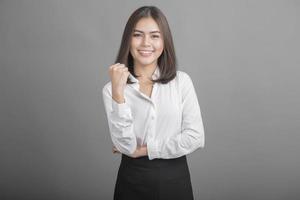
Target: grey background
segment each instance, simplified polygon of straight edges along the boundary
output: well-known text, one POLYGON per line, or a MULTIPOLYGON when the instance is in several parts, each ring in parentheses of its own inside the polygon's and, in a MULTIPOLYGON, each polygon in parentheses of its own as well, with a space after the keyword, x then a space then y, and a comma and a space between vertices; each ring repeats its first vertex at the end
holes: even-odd
POLYGON ((295 199, 300 197, 299 130, 300 126, 299 107, 300 22, 300 1, 247 1, 243 0, 229 1, 156 1, 60 1, 0 0, 0 114, 1 129, 0 142, 0 199, 44 200, 61 199, 112 199, 114 185, 121 156, 111 153, 112 146, 105 117, 101 91, 105 83, 109 81, 107 67, 113 63, 120 44, 122 32, 129 15, 137 8, 143 5, 156 5, 164 12, 168 19, 173 34, 180 70, 187 72, 193 80, 201 108, 206 133, 206 146, 188 156, 195 199, 207 200, 224 199, 260 200, 295 199))

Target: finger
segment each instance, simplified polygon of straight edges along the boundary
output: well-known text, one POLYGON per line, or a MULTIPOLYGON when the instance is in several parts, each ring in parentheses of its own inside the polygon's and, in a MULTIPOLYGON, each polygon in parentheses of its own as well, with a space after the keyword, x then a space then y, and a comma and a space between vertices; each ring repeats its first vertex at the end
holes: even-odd
POLYGON ((117 71, 121 70, 121 72, 123 68, 126 68, 124 66, 118 65, 120 66, 115 66, 111 68, 111 70, 116 71, 117 71))
POLYGON ((113 152, 119 152, 119 150, 115 147, 113 147, 113 152))
POLYGON ((122 63, 116 63, 112 66, 118 66, 122 63))
POLYGON ((126 69, 120 69, 120 72, 123 74, 129 73, 130 72, 126 69))
POLYGON ((125 64, 119 63, 118 63, 113 66, 125 66, 125 64))
POLYGON ((116 66, 117 66, 121 63, 117 63, 115 64, 114 64, 108 67, 110 68, 110 69, 115 67, 116 66))
POLYGON ((130 73, 131 72, 126 71, 125 73, 124 71, 125 77, 129 78, 128 77, 130 73))
POLYGON ((114 64, 109 67, 109 69, 113 69, 119 67, 121 67, 123 65, 119 63, 115 64, 114 64))

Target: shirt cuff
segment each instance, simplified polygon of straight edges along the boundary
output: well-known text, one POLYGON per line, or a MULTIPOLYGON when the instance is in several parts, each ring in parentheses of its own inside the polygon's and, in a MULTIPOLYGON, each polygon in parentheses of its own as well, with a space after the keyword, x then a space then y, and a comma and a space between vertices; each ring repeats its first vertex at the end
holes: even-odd
POLYGON ((148 156, 149 160, 152 160, 156 158, 160 158, 160 153, 159 151, 157 141, 156 143, 153 139, 149 139, 151 140, 148 140, 147 144, 147 148, 148 156))
POLYGON ((124 103, 120 103, 116 102, 113 98, 112 101, 112 105, 113 111, 117 113, 119 116, 123 116, 129 114, 127 113, 131 113, 131 112, 130 108, 126 102, 126 100, 124 103))

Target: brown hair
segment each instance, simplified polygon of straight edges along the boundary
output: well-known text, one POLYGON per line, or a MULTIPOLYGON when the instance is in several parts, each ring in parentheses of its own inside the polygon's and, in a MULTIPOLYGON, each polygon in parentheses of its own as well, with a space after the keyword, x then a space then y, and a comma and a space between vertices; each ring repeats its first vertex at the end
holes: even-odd
MULTIPOLYGON (((121 63, 128 67, 129 72, 135 77, 139 77, 134 74, 133 63, 133 58, 130 52, 130 48, 131 40, 134 28, 138 21, 142 18, 151 17, 155 20, 158 25, 159 29, 161 30, 164 42, 164 48, 162 53, 158 59, 158 65, 160 72, 160 77, 156 80, 151 80, 154 82, 158 82, 163 84, 167 83, 176 77, 177 65, 177 61, 172 36, 167 20, 165 16, 160 9, 154 6, 143 6, 134 11, 129 18, 126 24, 123 34, 121 43, 115 63, 121 63)), ((130 84, 132 83, 128 77, 127 83, 130 84)))

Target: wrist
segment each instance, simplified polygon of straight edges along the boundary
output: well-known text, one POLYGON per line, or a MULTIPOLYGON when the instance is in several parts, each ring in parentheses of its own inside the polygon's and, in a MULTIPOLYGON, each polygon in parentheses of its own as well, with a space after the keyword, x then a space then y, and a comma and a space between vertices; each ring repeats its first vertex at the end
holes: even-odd
POLYGON ((147 156, 148 154, 147 150, 147 146, 143 146, 140 148, 141 156, 147 156))
POLYGON ((124 95, 120 94, 113 94, 112 97, 117 103, 124 103, 125 101, 124 95))

